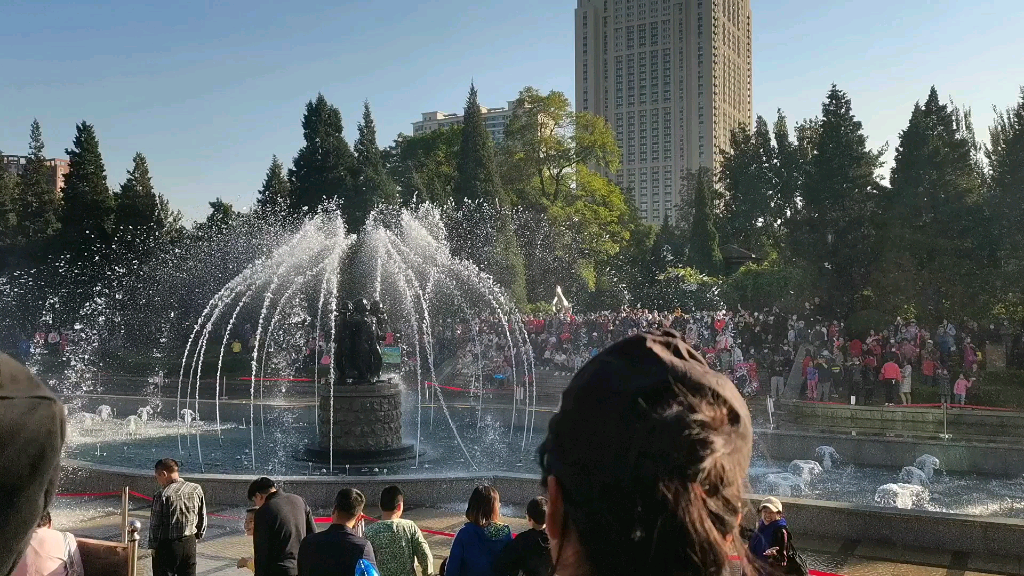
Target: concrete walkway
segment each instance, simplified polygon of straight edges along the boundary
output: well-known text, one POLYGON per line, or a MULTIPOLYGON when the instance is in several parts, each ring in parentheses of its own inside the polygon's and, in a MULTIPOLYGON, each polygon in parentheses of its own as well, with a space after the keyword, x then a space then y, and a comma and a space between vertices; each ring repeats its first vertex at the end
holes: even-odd
MULTIPOLYGON (((950 553, 939 550, 896 548, 867 542, 801 538, 796 534, 796 542, 812 569, 847 576, 948 576, 993 575, 1024 575, 1024 557, 950 553)), ((245 576, 249 572, 235 568, 239 557, 251 555, 251 540, 242 533, 243 508, 210 510, 221 517, 210 517, 210 526, 205 539, 199 543, 198 576, 245 576)), ((119 515, 106 500, 57 506, 54 511, 55 527, 85 537, 109 540, 119 540, 119 515)), ((424 529, 454 534, 465 522, 460 511, 431 508, 409 509, 405 517, 414 520, 424 529)), ((435 559, 435 569, 449 552, 452 540, 445 536, 425 534, 435 559)), ((135 509, 130 516, 143 524, 143 546, 148 528, 148 509, 135 509)), ((149 550, 141 552, 139 576, 152 575, 149 550)), ((505 518, 515 532, 529 528, 524 518, 505 518)), ((366 513, 374 517, 378 511, 370 508, 366 513)))

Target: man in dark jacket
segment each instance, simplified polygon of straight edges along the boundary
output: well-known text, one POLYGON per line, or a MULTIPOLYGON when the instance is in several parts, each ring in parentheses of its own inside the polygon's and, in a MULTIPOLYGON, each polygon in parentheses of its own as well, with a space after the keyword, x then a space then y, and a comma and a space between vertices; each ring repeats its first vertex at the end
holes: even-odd
POLYGON ((325 531, 318 533, 311 533, 302 540, 298 556, 298 576, 341 576, 354 575, 359 560, 366 560, 376 567, 375 559, 372 547, 368 541, 355 533, 354 528, 360 519, 365 505, 365 496, 359 491, 348 487, 339 491, 336 497, 332 514, 332 523, 325 531))
POLYGON ((63 407, 50 391, 23 366, 4 354, 0 354, 0 462, 4 463, 0 471, 0 548, 0 576, 7 576, 16 567, 43 512, 49 508, 55 491, 60 469, 60 454, 65 438, 65 417, 63 407))
POLYGON ((248 497, 258 508, 254 516, 253 540, 255 576, 294 576, 298 575, 297 558, 301 541, 309 534, 316 533, 316 528, 311 511, 301 497, 278 491, 273 480, 262 476, 251 483, 248 492, 248 497))
POLYGON ((526 509, 531 528, 519 534, 499 553, 494 562, 493 571, 496 576, 516 576, 521 573, 525 576, 549 576, 551 572, 551 563, 549 539, 545 529, 547 501, 544 497, 537 497, 529 502, 526 509))

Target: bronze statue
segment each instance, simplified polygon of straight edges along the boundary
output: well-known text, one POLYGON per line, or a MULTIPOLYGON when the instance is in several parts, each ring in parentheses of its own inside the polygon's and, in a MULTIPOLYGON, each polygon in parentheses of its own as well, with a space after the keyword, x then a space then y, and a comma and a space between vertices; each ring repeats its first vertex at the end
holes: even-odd
POLYGON ((365 299, 361 298, 351 302, 346 301, 339 306, 338 319, 335 329, 335 352, 332 359, 339 379, 343 381, 352 380, 353 383, 364 383, 378 380, 384 366, 379 345, 383 338, 379 327, 386 321, 381 304, 376 300, 372 306, 365 299))

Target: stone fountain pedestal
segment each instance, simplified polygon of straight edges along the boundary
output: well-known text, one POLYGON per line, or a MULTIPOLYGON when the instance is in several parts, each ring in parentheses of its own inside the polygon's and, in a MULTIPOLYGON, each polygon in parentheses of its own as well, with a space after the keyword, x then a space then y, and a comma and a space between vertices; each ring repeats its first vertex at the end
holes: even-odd
POLYGON ((415 445, 402 442, 401 390, 397 383, 382 380, 369 383, 354 384, 335 383, 333 394, 322 388, 319 400, 319 436, 317 445, 307 447, 303 455, 305 459, 320 462, 330 462, 333 447, 333 465, 363 465, 392 462, 413 458, 415 454, 415 445), (333 410, 333 426, 330 418, 333 410))

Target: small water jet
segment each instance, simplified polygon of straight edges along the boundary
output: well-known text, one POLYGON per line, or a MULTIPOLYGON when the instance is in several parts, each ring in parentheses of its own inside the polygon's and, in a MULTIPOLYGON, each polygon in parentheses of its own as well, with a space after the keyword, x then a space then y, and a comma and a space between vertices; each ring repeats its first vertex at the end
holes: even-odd
POLYGON ((764 481, 765 493, 769 493, 781 497, 790 497, 794 495, 801 495, 807 492, 806 484, 804 479, 791 473, 778 473, 765 475, 764 481))
POLYGON ((832 469, 833 464, 833 460, 839 461, 840 457, 834 448, 830 446, 819 446, 816 450, 816 455, 822 459, 822 468, 827 471, 832 469))
POLYGON ((822 466, 815 461, 811 460, 793 460, 789 466, 789 472, 802 480, 805 485, 810 483, 814 479, 821 475, 823 471, 822 466))
POLYGON ((927 486, 931 484, 925 472, 918 468, 910 466, 912 467, 904 467, 901 471, 899 478, 901 483, 919 486, 927 486))
POLYGON ((914 466, 919 469, 924 473, 926 478, 930 481, 934 476, 934 470, 942 468, 938 458, 931 455, 925 454, 918 458, 915 462, 914 466))
POLYGON ((875 495, 875 503, 880 506, 904 509, 918 508, 923 507, 927 504, 930 497, 929 491, 923 486, 899 483, 884 485, 878 488, 875 495))

